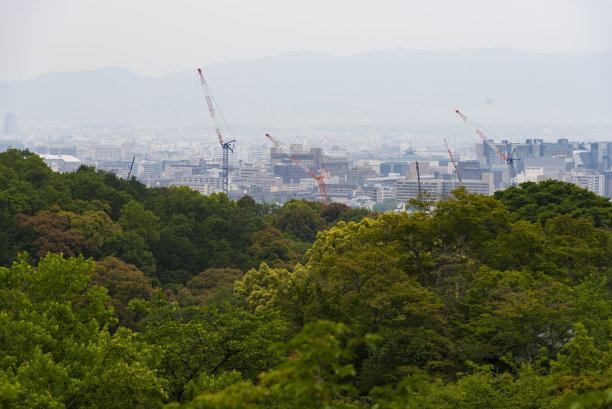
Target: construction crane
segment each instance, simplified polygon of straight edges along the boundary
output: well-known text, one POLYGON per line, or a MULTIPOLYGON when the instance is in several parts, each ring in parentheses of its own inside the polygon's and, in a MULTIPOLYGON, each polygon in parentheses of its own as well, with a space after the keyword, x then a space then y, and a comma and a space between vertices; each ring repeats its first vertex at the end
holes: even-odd
POLYGON ((421 190, 421 184, 420 177, 419 164, 417 160, 416 163, 416 167, 418 186, 418 195, 420 198, 422 193, 421 190))
POLYGON ((266 132, 266 137, 272 142, 277 149, 287 156, 297 165, 309 175, 309 176, 317 181, 321 197, 324 203, 327 205, 330 203, 328 197, 325 184, 323 180, 324 178, 324 174, 317 175, 297 158, 292 154, 283 148, 277 140, 267 133, 266 132))
POLYGON ((509 172, 509 176, 511 185, 515 184, 514 183, 515 173, 514 161, 519 159, 515 158, 516 150, 515 148, 509 156, 500 150, 497 146, 493 144, 490 140, 481 130, 482 127, 467 117, 462 113, 458 110, 454 111, 460 116, 463 121, 469 124, 473 127, 475 131, 492 150, 498 155, 503 158, 506 163, 508 167, 509 172))
POLYGON ((135 156, 134 156, 132 161, 128 172, 127 177, 127 178, 125 179, 130 180, 130 177, 132 172, 135 159, 135 156))
MULTIPOLYGON (((203 88, 210 115, 214 122, 215 126, 215 131, 217 135, 223 151, 223 161, 222 170, 223 174, 222 178, 223 186, 223 190, 229 197, 229 153, 234 151, 235 145, 235 140, 225 141, 221 133, 214 107, 212 94, 205 80, 201 69, 198 68, 199 75, 201 84, 203 88)), ((229 129, 229 127, 225 121, 221 113, 221 116, 225 123, 227 128, 229 129)))
POLYGON ((447 142, 446 138, 444 136, 444 141, 446 146, 451 160, 456 172, 458 179, 460 183, 462 182, 458 168, 447 142))

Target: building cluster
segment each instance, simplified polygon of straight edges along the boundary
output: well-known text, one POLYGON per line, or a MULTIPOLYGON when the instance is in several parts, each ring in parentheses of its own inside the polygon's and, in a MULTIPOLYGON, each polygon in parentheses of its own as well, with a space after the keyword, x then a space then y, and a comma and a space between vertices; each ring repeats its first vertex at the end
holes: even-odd
MULTIPOLYGON (((317 175, 323 175, 329 201, 345 203, 350 206, 373 208, 376 204, 392 209, 424 193, 437 200, 444 199, 462 185, 471 192, 487 195, 510 185, 552 179, 570 182, 603 196, 612 197, 612 142, 571 142, 566 139, 546 143, 541 139, 528 139, 523 143, 484 141, 473 150, 454 155, 455 164, 446 150, 414 150, 386 144, 327 146, 327 139, 312 147, 307 146, 305 138, 295 137, 285 149, 293 158, 279 150, 259 135, 260 143, 242 142, 229 156, 229 195, 233 200, 248 194, 259 202, 283 203, 293 198, 315 200, 323 199, 317 181, 294 161, 299 161, 317 175)), ((39 154, 53 170, 61 172, 74 171, 83 165, 110 172, 122 178, 134 177, 150 187, 187 186, 205 195, 223 191, 222 149, 218 145, 202 143, 203 139, 197 132, 184 133, 179 136, 170 131, 143 131, 136 138, 132 130, 120 131, 104 130, 94 134, 56 136, 45 139, 38 136, 29 138, 19 134, 14 113, 4 116, 3 136, 0 140, 0 152, 10 147, 29 150, 39 154)))
POLYGON ((612 198, 612 142, 571 142, 567 139, 559 139, 555 142, 546 142, 542 139, 526 139, 524 143, 512 143, 505 140, 498 144, 491 140, 476 145, 476 160, 459 160, 456 169, 449 167, 447 172, 431 171, 431 163, 421 164, 420 178, 414 166, 406 173, 406 177, 396 183, 396 197, 399 203, 418 196, 419 192, 426 192, 437 199, 443 199, 454 189, 463 186, 471 192, 489 195, 495 191, 513 185, 518 185, 524 182, 539 182, 547 179, 551 179, 568 182, 589 190, 601 196, 612 198))
POLYGON ((526 139, 525 143, 512 143, 504 141, 490 145, 486 144, 479 145, 477 152, 481 164, 502 173, 504 181, 514 184, 518 184, 529 181, 537 182, 547 179, 553 179, 572 183, 589 190, 601 196, 612 197, 612 142, 571 142, 567 139, 559 139, 555 142, 545 142, 541 139, 526 139), (499 154, 493 151, 492 145, 513 159, 514 172, 508 171, 508 165, 499 154))

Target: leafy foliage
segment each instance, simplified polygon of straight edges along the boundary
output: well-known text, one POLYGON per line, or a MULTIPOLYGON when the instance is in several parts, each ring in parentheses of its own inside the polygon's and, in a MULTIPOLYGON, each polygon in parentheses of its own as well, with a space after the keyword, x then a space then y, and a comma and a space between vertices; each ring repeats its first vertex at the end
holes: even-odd
POLYGON ((151 300, 153 297, 154 291, 152 287, 151 279, 145 275, 133 265, 125 263, 120 260, 113 257, 108 257, 102 261, 97 262, 92 272, 91 279, 92 284, 106 288, 111 299, 110 304, 113 308, 115 315, 118 319, 118 324, 121 326, 134 329, 136 324, 134 314, 127 307, 130 301, 134 299, 151 300))
POLYGON ((519 187, 511 187, 505 190, 495 192, 494 197, 505 204, 523 220, 545 223, 547 219, 561 215, 570 215, 575 218, 587 217, 593 219, 597 227, 612 227, 612 204, 609 199, 598 196, 594 193, 569 183, 553 180, 546 180, 539 183, 529 182, 522 183, 519 187))
POLYGON ((53 174, 34 153, 11 150, 0 154, 0 266, 0 325, 0 406, 17 408, 142 407, 255 408, 576 408, 609 407, 612 372, 612 246, 608 200, 568 184, 551 181, 512 188, 488 198, 461 189, 439 204, 426 197, 413 201, 413 214, 377 213, 296 199, 280 206, 256 203, 250 196, 233 202, 224 193, 204 196, 185 187, 149 189, 134 180, 126 181, 85 166, 70 174, 53 174))
POLYGON ((121 329, 111 336, 107 328, 114 323, 113 313, 104 306, 109 300, 104 289, 96 286, 88 287, 93 262, 82 258, 64 260, 61 256, 50 254, 40 260, 37 268, 30 267, 23 257, 10 268, 0 268, 0 385, 9 392, 2 399, 6 407, 40 408, 53 407, 104 407, 117 408, 129 406, 160 407, 165 395, 162 379, 157 376, 155 369, 159 350, 153 346, 137 341, 130 331, 121 329))
POLYGON ((133 310, 144 315, 142 339, 151 344, 159 347, 162 351, 160 371, 169 381, 169 393, 171 398, 181 401, 191 381, 201 376, 215 376, 225 371, 237 370, 246 378, 255 377, 258 373, 271 367, 278 362, 280 358, 277 353, 268 350, 274 342, 280 340, 284 326, 273 313, 251 314, 240 309, 227 306, 228 312, 223 312, 216 306, 180 308, 177 303, 168 301, 160 291, 155 298, 152 302, 134 301, 130 304, 133 310))

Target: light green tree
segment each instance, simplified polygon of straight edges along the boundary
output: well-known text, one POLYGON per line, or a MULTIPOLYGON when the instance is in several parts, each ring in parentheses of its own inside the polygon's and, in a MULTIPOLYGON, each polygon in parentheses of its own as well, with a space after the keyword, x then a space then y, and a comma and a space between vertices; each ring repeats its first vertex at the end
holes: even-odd
POLYGON ((293 274, 282 268, 270 268, 266 263, 262 263, 259 269, 251 269, 239 280, 234 283, 234 292, 237 297, 245 302, 249 310, 253 312, 269 310, 277 308, 281 305, 281 299, 287 296, 287 291, 293 280, 293 274))
POLYGON ((104 288, 88 285, 94 262, 81 257, 65 260, 59 255, 50 254, 40 260, 38 267, 34 268, 26 263, 24 254, 11 268, 0 268, 0 388, 8 392, 2 398, 3 407, 24 408, 81 408, 160 407, 166 395, 163 389, 163 381, 155 372, 160 349, 136 340, 131 332, 122 328, 112 336, 106 328, 115 322, 112 311, 106 308, 109 299, 104 288))

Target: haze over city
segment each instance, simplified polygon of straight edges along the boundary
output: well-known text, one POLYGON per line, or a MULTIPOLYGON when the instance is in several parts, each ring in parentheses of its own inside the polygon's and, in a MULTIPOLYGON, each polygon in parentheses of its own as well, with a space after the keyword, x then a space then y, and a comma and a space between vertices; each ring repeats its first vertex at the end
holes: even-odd
MULTIPOLYGON (((380 2, 358 1, 188 1, 56 1, 3 1, 0 8, 0 55, 4 56, 0 71, 1 109, 16 111, 23 99, 18 91, 13 109, 7 82, 28 79, 45 74, 119 67, 145 77, 159 77, 172 72, 195 72, 195 67, 211 67, 211 83, 233 123, 255 126, 305 126, 367 123, 368 114, 375 114, 369 124, 398 123, 451 123, 455 107, 478 108, 477 115, 485 122, 512 123, 608 123, 611 59, 606 51, 612 50, 612 4, 604 0, 576 1, 532 1, 496 2, 478 0, 413 2, 384 0, 380 2), (553 78, 560 69, 559 83, 550 83, 553 88, 571 87, 552 97, 557 103, 540 110, 529 105, 533 95, 516 96, 509 104, 503 87, 514 88, 512 71, 520 82, 553 78), (462 49, 460 58, 448 58, 448 53, 436 55, 442 72, 429 72, 434 61, 424 64, 425 70, 410 71, 411 64, 423 56, 410 50, 445 52, 462 49), (273 114, 275 107, 257 123, 249 118, 257 113, 257 105, 265 104, 288 87, 291 92, 285 111, 273 114), (359 75, 366 92, 361 93, 342 88, 342 77, 353 72, 359 75), (579 99, 604 102, 590 113, 570 112, 579 99), (424 99, 412 102, 428 106, 422 112, 393 95, 393 91, 424 99), (471 72, 489 89, 475 89, 464 73, 471 72), (389 79, 385 70, 368 70, 375 63, 398 69, 389 79), (453 98, 430 98, 440 94, 434 84, 446 87, 453 98), (239 68, 264 57, 270 66, 239 68), (510 55, 501 51, 486 55, 486 51, 499 47, 519 51, 510 55), (297 52, 294 62, 286 63, 289 58, 272 59, 280 54, 297 52), (267 73, 287 80, 279 83, 269 82, 267 73), (356 54, 371 55, 364 68, 356 54), (308 112, 309 104, 320 104, 319 112, 308 112), (540 65, 539 54, 553 55, 540 65), (472 99, 477 98, 483 107, 475 107, 472 99), (330 88, 328 96, 316 88, 330 88), (272 116, 288 118, 283 122, 274 120, 272 116), (529 70, 539 65, 543 68, 534 73, 529 70), (371 53, 386 50, 380 57, 371 53), (429 88, 419 89, 418 84, 426 84, 429 88), (525 109, 534 115, 521 115, 525 109), (573 91, 589 88, 586 93, 573 91), (352 108, 351 99, 359 100, 352 108), (292 115, 303 110, 305 115, 292 115)), ((29 105, 19 112, 24 124, 35 125, 45 100, 54 100, 61 122, 72 125, 61 116, 62 96, 57 88, 34 85, 36 96, 28 94, 29 105)), ((197 121, 194 102, 196 95, 177 101, 181 114, 172 113, 187 127, 197 121)), ((74 98, 80 106, 87 97, 100 113, 99 122, 104 122, 105 100, 96 94, 74 98)), ((118 118, 120 123, 142 125, 143 118, 137 114, 132 118, 118 118)), ((71 95, 71 83, 81 87, 77 80, 62 83, 64 94, 71 95)), ((122 86, 121 79, 102 84, 104 90, 122 86)), ((140 95, 159 100, 164 97, 150 89, 140 95)), ((546 88, 534 91, 549 96, 552 90, 546 88)), ((152 117, 164 118, 157 109, 150 113, 152 117)), ((120 106, 110 97, 108 105, 120 106)))

